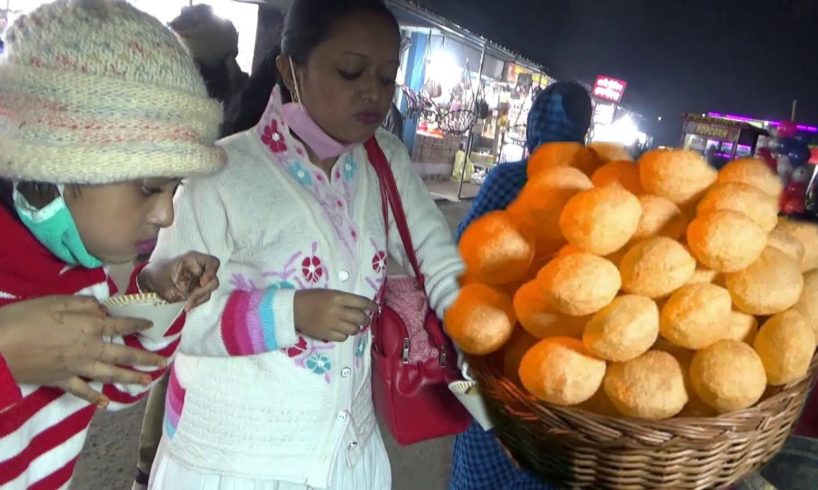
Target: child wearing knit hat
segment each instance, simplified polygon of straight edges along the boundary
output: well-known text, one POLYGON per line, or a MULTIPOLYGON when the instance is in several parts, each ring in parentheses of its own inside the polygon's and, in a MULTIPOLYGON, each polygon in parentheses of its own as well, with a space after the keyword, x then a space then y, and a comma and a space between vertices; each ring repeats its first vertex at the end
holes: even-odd
MULTIPOLYGON (((6 50, 0 60, 0 223, 0 306, 47 295, 81 295, 103 300, 117 292, 103 264, 125 264, 152 250, 160 229, 169 226, 174 219, 173 196, 183 177, 212 173, 224 166, 224 152, 215 145, 221 110, 209 97, 192 59, 168 27, 122 0, 58 0, 18 19, 6 33, 6 50)), ((164 371, 165 360, 176 353, 182 321, 177 321, 160 342, 138 334, 109 338, 105 349, 112 365, 101 363, 87 378, 106 379, 109 383, 72 378, 47 387, 13 382, 14 363, 0 361, 0 488, 66 488, 97 405, 117 410, 137 402, 164 371), (131 364, 133 348, 151 352, 154 366, 112 367, 131 364)), ((191 252, 150 265, 150 281, 142 281, 140 268, 134 271, 128 292, 155 292, 168 301, 188 301, 188 310, 205 302, 217 285, 218 260, 206 254, 191 252)), ((64 320, 56 315, 54 329, 60 329, 64 320)))

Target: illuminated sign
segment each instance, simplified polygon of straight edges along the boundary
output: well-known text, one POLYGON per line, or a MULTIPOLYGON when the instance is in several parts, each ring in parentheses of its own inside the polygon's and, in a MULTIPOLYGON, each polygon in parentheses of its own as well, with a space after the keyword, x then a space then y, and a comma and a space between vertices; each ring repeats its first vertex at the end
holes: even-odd
POLYGON ((594 108, 593 117, 593 124, 608 125, 612 124, 615 116, 616 106, 611 103, 596 103, 594 108))
POLYGON ((612 102, 619 103, 623 96, 627 83, 626 81, 620 80, 605 76, 599 75, 597 78, 592 90, 592 94, 595 98, 612 102))
POLYGON ((685 126, 685 133, 689 134, 693 134, 705 137, 719 139, 717 140, 730 141, 736 139, 739 134, 739 130, 737 129, 715 124, 701 122, 689 121, 685 126))

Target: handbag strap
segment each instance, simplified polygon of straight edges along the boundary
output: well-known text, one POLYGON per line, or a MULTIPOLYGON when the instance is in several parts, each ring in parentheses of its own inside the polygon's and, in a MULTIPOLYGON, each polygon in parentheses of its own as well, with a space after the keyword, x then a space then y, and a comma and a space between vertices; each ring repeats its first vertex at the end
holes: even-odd
MULTIPOLYGON (((394 219, 405 250, 406 256, 414 272, 418 286, 428 301, 428 295, 425 288, 425 280, 418 263, 401 199, 391 167, 385 155, 374 136, 364 144, 368 157, 378 176, 382 198, 382 209, 387 235, 389 230, 388 209, 391 208, 394 219)), ((439 322, 424 321, 424 329, 428 334, 433 345, 438 349, 440 365, 446 367, 447 359, 449 349, 446 336, 439 322)))
POLYGON ((364 144, 370 162, 378 175, 382 198, 382 208, 387 234, 389 229, 388 208, 391 208, 395 223, 405 250, 406 256, 411 266, 418 284, 425 294, 425 280, 420 270, 406 219, 404 208, 390 164, 374 136, 364 144))

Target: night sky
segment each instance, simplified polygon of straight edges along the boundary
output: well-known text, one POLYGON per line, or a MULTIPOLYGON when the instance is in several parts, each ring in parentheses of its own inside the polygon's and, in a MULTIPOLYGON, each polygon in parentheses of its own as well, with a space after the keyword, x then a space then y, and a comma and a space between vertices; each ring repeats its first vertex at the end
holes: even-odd
POLYGON ((768 119, 788 119, 792 99, 798 99, 798 121, 818 125, 818 0, 579 0, 417 0, 419 4, 544 65, 548 73, 560 79, 576 79, 592 83, 598 73, 626 80, 629 84, 622 103, 645 115, 653 127, 645 128, 657 137, 656 144, 679 144, 681 128, 680 114, 684 112, 728 112, 768 119))

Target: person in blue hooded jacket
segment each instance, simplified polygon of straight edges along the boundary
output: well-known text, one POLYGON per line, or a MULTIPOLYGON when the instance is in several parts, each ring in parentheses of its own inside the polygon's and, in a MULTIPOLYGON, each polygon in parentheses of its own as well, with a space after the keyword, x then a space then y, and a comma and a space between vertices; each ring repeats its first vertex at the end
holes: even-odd
MULTIPOLYGON (((468 430, 456 438, 454 449, 453 466, 450 490, 544 490, 554 488, 516 466, 509 458, 492 432, 484 430, 473 420, 468 430)), ((583 143, 591 122, 592 104, 587 91, 580 85, 569 82, 556 82, 541 92, 532 104, 527 123, 527 149, 531 155, 541 144, 553 142, 576 142, 583 143)), ((466 216, 458 228, 458 239, 472 221, 487 213, 504 209, 515 200, 527 181, 527 159, 523 161, 499 164, 488 175, 466 216)))

